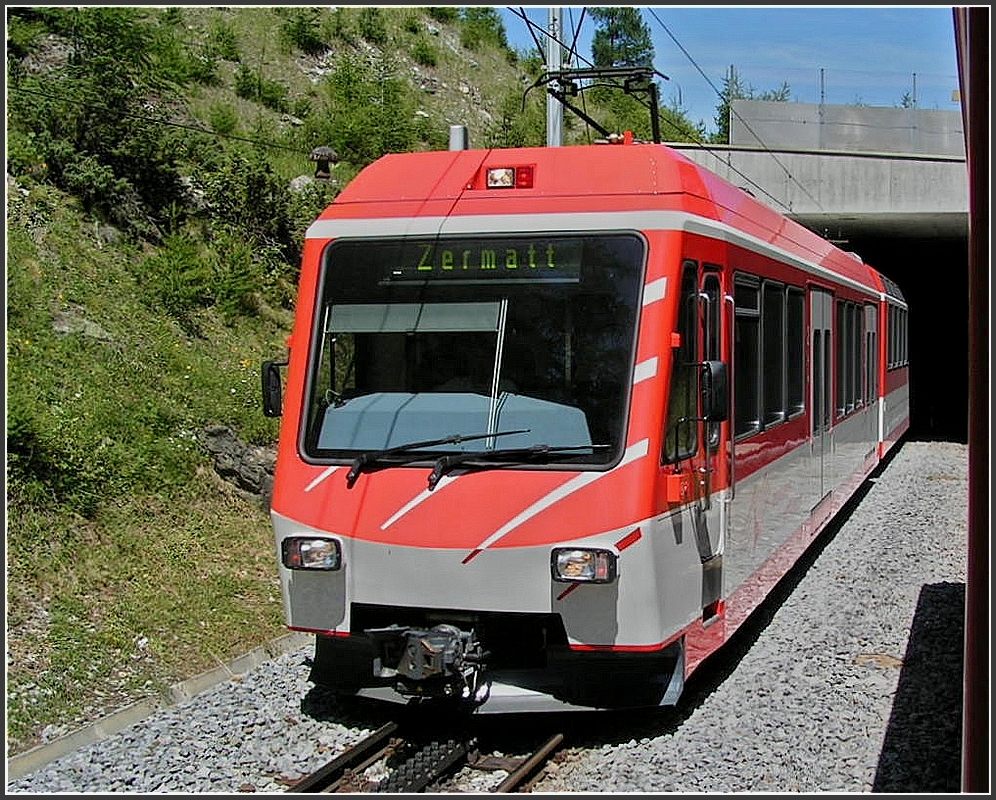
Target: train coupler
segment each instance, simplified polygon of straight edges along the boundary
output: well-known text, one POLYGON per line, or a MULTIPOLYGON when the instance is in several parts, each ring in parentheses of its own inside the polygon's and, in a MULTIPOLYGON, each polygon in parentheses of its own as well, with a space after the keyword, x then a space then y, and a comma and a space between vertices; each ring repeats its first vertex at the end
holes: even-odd
POLYGON ((376 655, 373 660, 373 673, 376 677, 394 679, 394 690, 404 696, 420 698, 436 698, 482 702, 478 695, 485 684, 485 671, 488 654, 477 639, 475 632, 462 630, 452 625, 441 624, 427 630, 394 625, 384 628, 368 629, 363 632, 373 640, 376 655))

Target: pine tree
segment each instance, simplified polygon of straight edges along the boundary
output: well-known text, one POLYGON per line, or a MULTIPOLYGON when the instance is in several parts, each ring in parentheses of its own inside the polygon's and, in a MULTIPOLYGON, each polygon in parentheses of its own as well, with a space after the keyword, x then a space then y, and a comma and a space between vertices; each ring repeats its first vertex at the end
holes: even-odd
POLYGON ((654 49, 649 28, 642 19, 639 9, 631 7, 595 7, 590 12, 594 18, 596 28, 592 43, 592 57, 596 67, 640 66, 653 66, 654 56, 654 49))
POLYGON ((747 88, 736 69, 731 65, 729 73, 723 79, 723 88, 720 95, 720 102, 717 108, 715 119, 717 130, 712 137, 713 143, 729 144, 731 106, 734 100, 745 99, 749 97, 747 88))
POLYGON ((786 81, 778 88, 756 93, 754 87, 745 82, 735 68, 731 64, 729 73, 723 78, 723 87, 715 119, 718 130, 711 138, 712 143, 729 144, 731 115, 732 104, 734 100, 763 100, 783 102, 789 102, 791 95, 790 85, 786 81))

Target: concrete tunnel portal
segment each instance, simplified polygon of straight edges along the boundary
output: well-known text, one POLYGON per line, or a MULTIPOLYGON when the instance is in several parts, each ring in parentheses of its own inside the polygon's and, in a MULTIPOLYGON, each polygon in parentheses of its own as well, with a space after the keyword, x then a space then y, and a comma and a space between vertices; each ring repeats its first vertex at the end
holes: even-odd
POLYGON ((848 251, 852 252, 898 284, 909 306, 911 438, 945 440, 967 443, 969 406, 969 305, 988 304, 988 297, 970 297, 968 262, 968 186, 961 118, 958 112, 840 107, 757 101, 735 101, 738 114, 731 126, 731 144, 702 146, 679 143, 668 145, 848 251))

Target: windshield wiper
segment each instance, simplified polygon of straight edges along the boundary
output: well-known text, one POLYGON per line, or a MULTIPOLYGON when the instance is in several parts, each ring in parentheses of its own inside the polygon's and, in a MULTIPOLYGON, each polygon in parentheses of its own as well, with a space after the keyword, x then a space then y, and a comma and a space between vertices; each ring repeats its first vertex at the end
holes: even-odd
POLYGON ((489 461, 494 460, 511 463, 519 463, 569 452, 583 450, 602 450, 610 448, 610 444, 601 444, 570 446, 551 446, 545 443, 541 443, 523 448, 511 448, 471 452, 462 452, 443 455, 435 461, 432 473, 428 476, 428 487, 431 491, 447 471, 458 465, 473 461, 489 461))
POLYGON ((401 465, 424 458, 425 454, 417 453, 411 453, 411 451, 448 444, 458 444, 463 442, 516 434, 529 433, 531 429, 522 429, 470 435, 455 434, 442 438, 408 443, 385 449, 362 453, 354 460, 346 477, 347 488, 352 488, 362 472, 367 471, 381 461, 388 459, 391 466, 401 465), (405 455, 406 457, 399 459, 392 458, 397 455, 405 455))

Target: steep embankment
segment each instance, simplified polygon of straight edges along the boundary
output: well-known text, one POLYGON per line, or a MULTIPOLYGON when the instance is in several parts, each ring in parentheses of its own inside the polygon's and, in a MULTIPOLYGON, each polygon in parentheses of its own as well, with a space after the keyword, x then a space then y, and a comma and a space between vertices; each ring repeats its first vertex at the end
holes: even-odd
POLYGON ((16 753, 249 650, 283 631, 283 618, 265 492, 268 457, 279 423, 260 414, 259 362, 283 355, 292 317, 297 260, 303 231, 337 186, 315 184, 308 155, 313 144, 331 144, 341 152, 335 178, 342 182, 383 151, 445 146, 449 123, 467 123, 474 145, 494 135, 522 137, 522 67, 507 49, 455 17, 456 9, 189 8, 177 9, 68 8, 8 10, 7 297, 7 752, 16 753))

